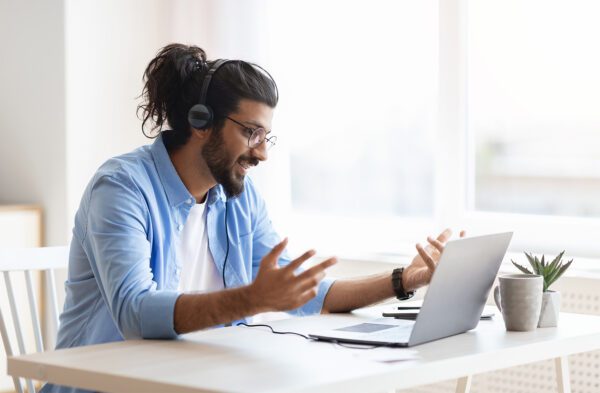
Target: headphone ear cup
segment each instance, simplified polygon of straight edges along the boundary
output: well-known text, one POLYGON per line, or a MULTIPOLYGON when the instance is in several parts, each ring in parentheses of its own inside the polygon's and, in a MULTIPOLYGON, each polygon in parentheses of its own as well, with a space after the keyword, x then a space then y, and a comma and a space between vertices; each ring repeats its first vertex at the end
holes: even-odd
POLYGON ((210 126, 212 122, 213 118, 213 112, 211 108, 205 105, 201 104, 197 104, 190 108, 188 115, 188 121, 190 125, 194 128, 199 129, 204 129, 210 126))

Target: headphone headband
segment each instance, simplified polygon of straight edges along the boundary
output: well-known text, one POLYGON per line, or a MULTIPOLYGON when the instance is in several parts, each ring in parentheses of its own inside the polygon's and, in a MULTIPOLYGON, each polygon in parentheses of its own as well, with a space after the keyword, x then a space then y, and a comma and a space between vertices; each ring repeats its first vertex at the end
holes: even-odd
POLYGON ((207 72, 203 79, 200 97, 199 104, 206 105, 207 94, 210 83, 213 76, 219 68, 231 60, 223 59, 217 59, 207 72))
POLYGON ((232 60, 220 59, 215 61, 206 73, 202 81, 201 92, 199 102, 190 108, 188 115, 188 121, 191 126, 197 129, 206 129, 212 124, 214 116, 212 109, 206 104, 208 90, 213 76, 219 68, 232 60))
MULTIPOLYGON (((211 107, 206 104, 208 91, 212 78, 219 68, 229 62, 233 62, 236 60, 219 59, 215 60, 204 76, 202 82, 199 102, 191 107, 188 113, 188 121, 190 125, 196 129, 205 129, 211 126, 214 119, 214 113, 211 107)), ((265 74, 274 82, 274 81, 270 74, 263 68, 255 64, 249 63, 254 67, 261 70, 265 74)), ((275 84, 276 93, 278 98, 277 84, 275 84)))

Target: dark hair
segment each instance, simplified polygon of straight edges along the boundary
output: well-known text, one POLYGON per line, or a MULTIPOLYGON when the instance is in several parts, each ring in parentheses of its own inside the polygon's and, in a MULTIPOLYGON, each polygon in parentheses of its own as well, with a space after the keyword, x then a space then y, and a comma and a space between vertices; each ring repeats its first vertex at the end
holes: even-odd
MULTIPOLYGON (((206 73, 215 62, 206 60, 206 52, 199 47, 173 43, 161 49, 148 65, 143 75, 144 87, 141 95, 143 102, 137 107, 137 114, 142 109, 142 131, 148 138, 154 138, 164 131, 163 126, 167 124, 172 131, 162 133, 166 148, 170 151, 177 149, 188 141, 191 132, 187 117, 189 109, 199 102, 201 87, 206 73), (155 135, 146 134, 145 127, 149 119, 152 124, 150 132, 156 131, 155 135)), ((214 113, 213 129, 219 131, 223 126, 225 117, 238 110, 240 99, 249 99, 263 103, 273 108, 277 105, 278 99, 277 86, 269 74, 258 65, 240 60, 234 60, 222 65, 212 77, 205 104, 211 107, 214 113)))

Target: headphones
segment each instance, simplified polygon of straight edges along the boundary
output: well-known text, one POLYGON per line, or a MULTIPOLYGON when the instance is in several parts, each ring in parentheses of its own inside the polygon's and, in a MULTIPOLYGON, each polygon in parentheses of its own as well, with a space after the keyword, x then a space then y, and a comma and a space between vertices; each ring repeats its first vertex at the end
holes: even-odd
MULTIPOLYGON (((196 129, 206 129, 211 125, 214 118, 214 113, 211 107, 206 105, 206 101, 208 90, 212 77, 219 68, 232 60, 218 59, 207 72, 202 83, 201 93, 199 103, 191 107, 188 113, 188 121, 190 125, 196 129)), ((225 273, 230 245, 228 231, 227 217, 228 215, 228 204, 226 200, 225 205, 225 234, 227 241, 227 246, 223 264, 222 273, 223 287, 227 288, 225 273)), ((231 324, 225 325, 230 326, 231 324)))
POLYGON ((191 126, 196 129, 206 129, 213 123, 214 115, 212 108, 206 105, 206 101, 208 90, 212 77, 220 67, 233 60, 220 59, 215 61, 204 77, 202 84, 201 93, 199 103, 191 107, 188 113, 188 121, 191 126))

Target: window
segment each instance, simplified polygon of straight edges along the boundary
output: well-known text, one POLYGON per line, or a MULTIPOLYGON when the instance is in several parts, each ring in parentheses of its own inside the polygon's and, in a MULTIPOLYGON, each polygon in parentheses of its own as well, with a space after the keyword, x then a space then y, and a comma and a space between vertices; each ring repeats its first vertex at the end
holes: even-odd
POLYGON ((359 1, 305 1, 292 3, 275 1, 268 5, 272 15, 270 63, 277 74, 282 95, 278 115, 278 124, 289 141, 293 210, 319 214, 358 217, 390 216, 433 216, 433 173, 431 140, 435 108, 437 53, 436 10, 434 1, 359 1))
POLYGON ((282 136, 279 148, 288 149, 292 219, 288 233, 291 239, 307 239, 305 245, 338 253, 341 248, 352 253, 378 248, 381 252, 396 236, 389 229, 400 228, 396 220, 432 221, 434 214, 434 149, 437 89, 437 1, 308 1, 292 2, 273 1, 268 3, 270 37, 269 66, 276 76, 282 94, 274 123, 282 136), (388 233, 391 238, 384 240, 380 233, 388 233))
POLYGON ((600 72, 600 54, 598 50, 600 3, 584 0, 567 0, 546 2, 477 0, 469 2, 468 29, 468 127, 474 141, 475 155, 474 199, 471 207, 476 210, 530 214, 589 217, 600 217, 600 72))
POLYGON ((600 255, 600 110, 600 53, 595 48, 600 29, 596 21, 600 6, 591 0, 533 1, 452 0, 444 1, 308 1, 298 2, 268 1, 269 67, 275 75, 282 93, 274 125, 279 136, 278 153, 286 159, 278 162, 276 173, 288 173, 282 184, 289 184, 291 214, 284 232, 293 238, 306 240, 296 248, 318 246, 320 251, 339 253, 414 253, 412 243, 447 226, 466 229, 474 234, 513 230, 512 250, 555 252, 564 249, 582 255, 600 255))

